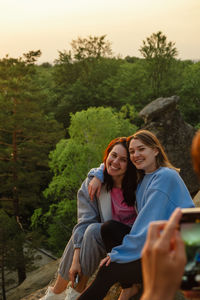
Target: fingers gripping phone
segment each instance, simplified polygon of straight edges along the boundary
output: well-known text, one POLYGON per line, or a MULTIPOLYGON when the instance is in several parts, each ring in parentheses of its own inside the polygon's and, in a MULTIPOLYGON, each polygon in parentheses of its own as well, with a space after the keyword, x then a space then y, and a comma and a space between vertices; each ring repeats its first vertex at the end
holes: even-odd
POLYGON ((200 208, 190 208, 186 209, 182 209, 182 218, 180 224, 181 235, 183 240, 184 240, 187 259, 187 261, 182 279, 181 289, 186 290, 200 290, 200 208))

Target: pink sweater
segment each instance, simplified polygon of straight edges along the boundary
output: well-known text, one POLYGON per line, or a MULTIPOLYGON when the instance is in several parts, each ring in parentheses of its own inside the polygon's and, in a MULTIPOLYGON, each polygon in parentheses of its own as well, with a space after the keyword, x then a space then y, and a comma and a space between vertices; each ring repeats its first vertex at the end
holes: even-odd
POLYGON ((123 201, 124 199, 122 190, 119 188, 112 188, 111 193, 111 198, 112 212, 112 216, 113 220, 115 220, 130 226, 133 224, 137 216, 137 214, 135 208, 131 206, 126 206, 128 205, 124 202, 123 201))

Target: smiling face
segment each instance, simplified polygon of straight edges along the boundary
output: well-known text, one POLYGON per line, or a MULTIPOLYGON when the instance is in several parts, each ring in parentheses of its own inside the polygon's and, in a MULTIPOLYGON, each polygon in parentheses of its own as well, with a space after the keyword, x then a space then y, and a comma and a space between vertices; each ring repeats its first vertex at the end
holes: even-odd
POLYGON ((130 159, 137 169, 142 170, 144 170, 145 173, 149 173, 153 172, 157 169, 156 158, 157 153, 158 155, 158 150, 156 149, 154 149, 144 144, 141 140, 137 139, 132 139, 130 142, 129 147, 130 159))
POLYGON ((106 168, 109 175, 113 177, 114 180, 117 177, 123 179, 124 176, 126 172, 128 163, 128 155, 127 151, 124 146, 123 146, 120 144, 116 144, 112 149, 109 154, 106 161, 106 168))

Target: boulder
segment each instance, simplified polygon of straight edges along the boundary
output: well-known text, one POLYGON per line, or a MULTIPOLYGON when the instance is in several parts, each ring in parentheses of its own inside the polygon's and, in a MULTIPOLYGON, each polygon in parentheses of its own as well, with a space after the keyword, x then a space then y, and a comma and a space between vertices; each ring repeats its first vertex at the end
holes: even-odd
MULTIPOLYGON (((59 263, 59 260, 56 260, 41 267, 37 270, 33 271, 29 276, 23 283, 10 293, 7 294, 7 300, 37 300, 44 296, 47 289, 49 285, 53 285, 55 281, 57 275, 57 271, 59 263)), ((119 284, 115 284, 115 285, 111 287, 104 300, 117 300, 121 291, 121 288, 119 284)), ((182 293, 179 290, 176 295, 174 300, 183 300, 185 299, 182 293)), ((130 300, 140 300, 142 291, 141 289, 137 295, 133 296, 130 300)), ((88 285, 93 280, 96 274, 95 274, 89 279, 88 285)))
POLYGON ((174 110, 176 107, 179 100, 179 97, 177 96, 171 96, 173 97, 163 98, 159 98, 153 101, 147 105, 140 111, 139 115, 144 119, 145 123, 149 122, 154 119, 159 118, 160 118, 161 115, 167 111, 169 112, 174 110))
POLYGON ((144 128, 153 132, 158 138, 162 144, 167 154, 169 159, 173 165, 181 170, 180 174, 188 188, 192 196, 196 194, 199 189, 199 183, 196 175, 193 170, 191 159, 190 150, 193 137, 195 133, 195 129, 190 125, 185 122, 182 117, 178 108, 179 96, 173 96, 171 97, 163 98, 159 98, 153 101, 146 106, 141 110, 139 114, 144 120, 144 128))
POLYGON ((194 202, 196 207, 200 207, 200 189, 193 199, 194 202))
MULTIPOLYGON (((24 282, 15 289, 11 291, 6 294, 7 298, 7 300, 17 300, 22 299, 27 296, 34 292, 34 293, 42 288, 44 290, 38 292, 40 293, 38 294, 44 294, 46 289, 43 288, 49 285, 49 284, 55 277, 56 272, 58 268, 59 263, 59 259, 54 261, 53 261, 41 267, 30 273, 27 277, 24 282)), ((28 297, 27 299, 33 299, 28 297)), ((38 298, 40 297, 36 298, 34 299, 40 299, 38 298)))

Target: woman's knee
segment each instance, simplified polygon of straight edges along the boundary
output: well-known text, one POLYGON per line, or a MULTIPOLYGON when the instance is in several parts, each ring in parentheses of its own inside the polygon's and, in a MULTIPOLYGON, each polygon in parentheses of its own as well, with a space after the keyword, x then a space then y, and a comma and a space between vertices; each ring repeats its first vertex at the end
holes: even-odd
POLYGON ((115 241, 116 237, 118 241, 118 237, 121 240, 125 234, 129 233, 130 229, 130 227, 120 222, 113 220, 108 220, 110 221, 106 221, 103 225, 102 223, 101 230, 101 235, 104 241, 104 239, 107 239, 114 238, 115 241))
POLYGON ((112 248, 121 244, 124 236, 129 233, 130 229, 130 227, 120 222, 113 220, 111 220, 104 223, 101 228, 101 235, 107 252, 110 252, 112 248))
POLYGON ((100 238, 101 240, 101 223, 93 223, 89 225, 86 230, 84 234, 84 239, 98 239, 100 238))
POLYGON ((102 224, 101 229, 101 235, 103 236, 108 234, 106 233, 110 233, 115 232, 117 224, 118 223, 114 220, 109 220, 102 224))

